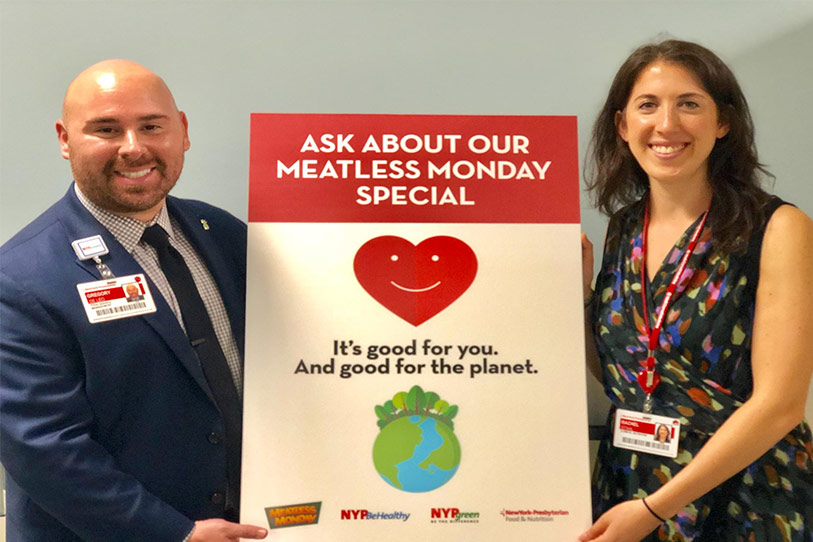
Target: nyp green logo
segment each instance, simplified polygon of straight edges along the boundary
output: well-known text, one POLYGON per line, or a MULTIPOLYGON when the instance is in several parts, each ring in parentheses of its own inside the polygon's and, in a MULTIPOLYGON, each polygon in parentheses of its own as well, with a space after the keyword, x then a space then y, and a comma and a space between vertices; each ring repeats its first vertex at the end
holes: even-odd
POLYGON ((416 385, 407 392, 398 392, 389 400, 375 408, 381 430, 374 444, 373 459, 376 470, 387 483, 400 490, 411 492, 428 492, 442 486, 453 477, 459 466, 461 455, 460 444, 454 432, 453 419, 458 411, 458 407, 442 400, 436 392, 424 392, 422 388, 416 385))

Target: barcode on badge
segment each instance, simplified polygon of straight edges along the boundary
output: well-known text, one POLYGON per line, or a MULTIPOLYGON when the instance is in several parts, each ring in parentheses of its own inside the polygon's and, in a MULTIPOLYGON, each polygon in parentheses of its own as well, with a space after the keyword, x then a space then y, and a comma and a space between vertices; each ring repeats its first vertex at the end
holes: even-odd
POLYGON ((99 317, 108 315, 118 313, 126 312, 139 309, 143 309, 147 306, 145 302, 135 302, 128 305, 95 310, 96 316, 99 317))
POLYGON ((661 443, 653 442, 637 439, 622 437, 622 442, 626 444, 641 446, 654 449, 668 451, 670 445, 661 443))

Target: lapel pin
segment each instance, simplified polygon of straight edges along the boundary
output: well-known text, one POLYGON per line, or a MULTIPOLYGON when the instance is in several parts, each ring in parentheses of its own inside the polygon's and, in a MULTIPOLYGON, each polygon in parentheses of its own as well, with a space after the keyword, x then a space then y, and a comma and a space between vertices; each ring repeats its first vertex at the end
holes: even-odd
POLYGON ((203 219, 200 220, 200 221, 204 230, 208 231, 210 228, 208 223, 207 220, 203 219))

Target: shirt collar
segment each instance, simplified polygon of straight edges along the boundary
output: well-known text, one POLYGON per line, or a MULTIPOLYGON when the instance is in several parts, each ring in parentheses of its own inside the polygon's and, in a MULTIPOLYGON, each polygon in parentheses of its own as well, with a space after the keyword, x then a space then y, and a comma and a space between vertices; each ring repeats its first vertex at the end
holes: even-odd
POLYGON ((167 233, 171 240, 174 234, 165 201, 155 218, 146 223, 130 217, 119 215, 104 209, 94 203, 83 194, 74 182, 74 189, 78 199, 94 218, 102 224, 124 248, 128 253, 132 253, 134 249, 139 242, 146 228, 158 223, 167 233))

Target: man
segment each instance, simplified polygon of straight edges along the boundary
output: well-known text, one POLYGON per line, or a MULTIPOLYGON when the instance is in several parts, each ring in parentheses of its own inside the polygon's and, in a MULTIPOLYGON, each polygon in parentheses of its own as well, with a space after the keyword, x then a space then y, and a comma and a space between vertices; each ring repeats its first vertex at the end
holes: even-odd
POLYGON ((236 523, 239 498, 240 402, 245 296, 245 225, 225 212, 200 202, 167 197, 181 172, 189 142, 186 119, 162 79, 143 67, 125 60, 107 60, 86 69, 69 85, 57 129, 62 155, 69 160, 75 182, 64 197, 0 248, 0 457, 7 472, 7 541, 20 541, 220 541, 265 538, 266 530, 236 523), (128 302, 124 285, 134 282, 142 285, 144 300, 128 302))
POLYGON ((145 297, 141 293, 139 287, 134 283, 127 283, 124 287, 127 302, 128 301, 140 301, 145 297))

